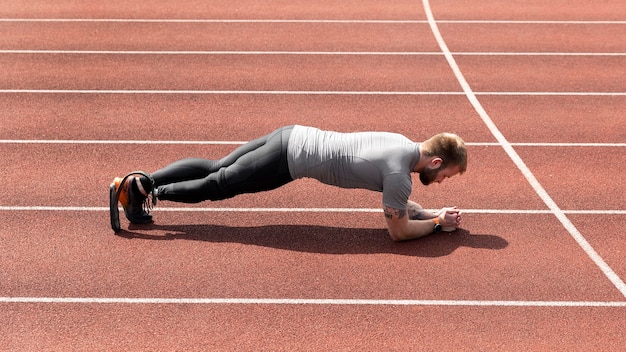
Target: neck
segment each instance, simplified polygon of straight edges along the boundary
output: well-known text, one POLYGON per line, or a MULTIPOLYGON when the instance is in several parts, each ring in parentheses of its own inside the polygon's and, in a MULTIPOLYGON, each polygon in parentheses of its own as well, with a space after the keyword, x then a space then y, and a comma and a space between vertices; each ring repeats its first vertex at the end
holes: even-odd
POLYGON ((430 162, 432 159, 432 157, 425 157, 423 152, 422 151, 420 147, 419 150, 419 160, 417 164, 415 166, 413 170, 415 172, 419 172, 425 168, 430 162))

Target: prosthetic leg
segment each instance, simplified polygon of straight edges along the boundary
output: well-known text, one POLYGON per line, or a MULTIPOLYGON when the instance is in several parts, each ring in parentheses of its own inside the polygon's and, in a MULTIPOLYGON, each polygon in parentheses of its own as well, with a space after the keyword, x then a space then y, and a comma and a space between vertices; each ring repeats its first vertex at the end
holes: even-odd
POLYGON ((149 212, 151 206, 148 198, 154 187, 154 181, 150 175, 141 171, 135 171, 121 178, 116 177, 110 185, 109 192, 110 217, 111 227, 115 233, 121 231, 118 203, 121 203, 126 217, 132 223, 139 224, 143 224, 152 222, 152 216, 149 212), (145 176, 149 181, 150 185, 144 185, 140 180, 140 176, 145 176), (137 193, 132 187, 135 186, 139 193, 137 193))

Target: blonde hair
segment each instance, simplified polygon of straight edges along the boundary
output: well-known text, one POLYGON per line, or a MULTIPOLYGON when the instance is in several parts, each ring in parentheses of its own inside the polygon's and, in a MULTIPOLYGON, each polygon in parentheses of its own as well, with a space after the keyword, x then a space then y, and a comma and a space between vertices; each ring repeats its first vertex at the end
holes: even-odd
POLYGON ((441 167, 444 168, 450 165, 457 166, 459 167, 459 173, 462 174, 466 171, 467 165, 467 154, 464 141, 458 135, 451 133, 440 133, 423 142, 420 147, 424 155, 428 157, 438 156, 443 159, 441 167))

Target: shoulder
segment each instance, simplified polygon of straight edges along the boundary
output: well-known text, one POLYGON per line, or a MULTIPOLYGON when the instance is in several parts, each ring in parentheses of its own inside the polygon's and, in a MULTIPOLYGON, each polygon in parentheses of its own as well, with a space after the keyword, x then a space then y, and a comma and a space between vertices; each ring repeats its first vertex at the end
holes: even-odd
POLYGON ((395 172, 383 176, 383 181, 384 185, 391 189, 396 189, 408 186, 410 188, 412 184, 412 179, 410 173, 399 172, 395 172))
POLYGON ((383 205, 386 206, 398 209, 405 209, 412 190, 412 180, 410 174, 406 173, 390 173, 392 174, 385 175, 383 179, 383 205))

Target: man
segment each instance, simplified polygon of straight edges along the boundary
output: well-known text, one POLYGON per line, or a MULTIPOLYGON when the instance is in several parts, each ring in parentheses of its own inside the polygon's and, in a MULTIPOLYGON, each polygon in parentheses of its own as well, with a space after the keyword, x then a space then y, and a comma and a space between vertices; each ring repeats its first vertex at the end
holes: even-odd
POLYGON ((134 172, 123 178, 116 178, 110 187, 112 227, 116 232, 120 230, 117 214, 117 201, 122 204, 126 216, 131 223, 151 223, 149 197, 155 205, 157 199, 188 203, 195 203, 207 200, 221 200, 240 194, 272 190, 296 179, 307 177, 316 179, 324 183, 344 188, 359 188, 382 192, 382 205, 390 236, 396 241, 418 238, 434 232, 455 230, 460 224, 460 214, 457 208, 445 208, 435 213, 427 213, 416 203, 409 201, 412 186, 411 173, 418 172, 421 184, 441 183, 447 178, 466 172, 467 158, 465 145, 461 137, 448 133, 441 133, 420 144, 411 141, 400 134, 380 132, 341 133, 321 130, 316 128, 296 125, 280 128, 267 135, 244 144, 219 161, 194 158, 179 160, 150 175, 142 172, 134 172))

